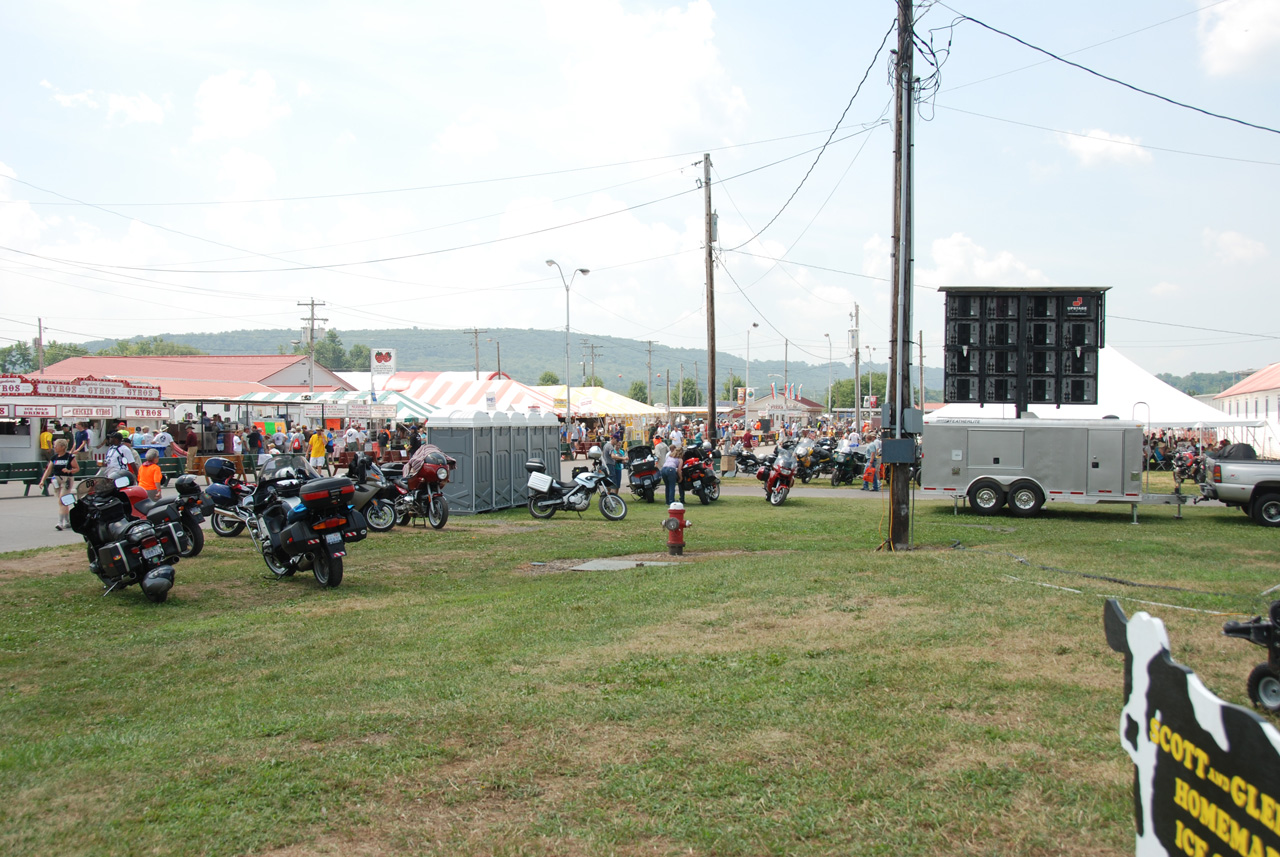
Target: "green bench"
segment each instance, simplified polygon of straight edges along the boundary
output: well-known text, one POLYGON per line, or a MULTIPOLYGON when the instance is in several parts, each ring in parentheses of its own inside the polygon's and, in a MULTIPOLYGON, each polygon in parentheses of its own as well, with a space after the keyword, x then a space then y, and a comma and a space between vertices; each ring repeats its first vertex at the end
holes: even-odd
POLYGON ((48 462, 2 462, 0 466, 0 484, 20 481, 25 483, 24 496, 28 496, 31 487, 38 483, 48 462))

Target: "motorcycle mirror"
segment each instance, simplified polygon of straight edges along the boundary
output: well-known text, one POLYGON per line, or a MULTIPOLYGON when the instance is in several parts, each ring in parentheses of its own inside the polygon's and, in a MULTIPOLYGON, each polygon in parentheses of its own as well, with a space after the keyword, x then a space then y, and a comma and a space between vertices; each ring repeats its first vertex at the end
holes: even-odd
POLYGON ((60 501, 64 506, 69 507, 74 506, 76 502, 76 498, 74 494, 65 494, 61 496, 60 501))
POLYGON ((125 488, 130 486, 132 480, 127 476, 119 476, 113 481, 117 488, 125 488))

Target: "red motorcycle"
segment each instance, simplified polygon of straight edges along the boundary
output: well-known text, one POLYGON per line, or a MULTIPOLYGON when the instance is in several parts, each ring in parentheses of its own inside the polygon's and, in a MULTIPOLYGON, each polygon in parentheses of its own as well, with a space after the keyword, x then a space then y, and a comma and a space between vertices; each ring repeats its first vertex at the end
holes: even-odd
MULTIPOLYGON (((457 461, 433 445, 425 444, 415 451, 405 466, 403 478, 391 478, 399 496, 395 499, 396 523, 401 526, 408 526, 414 517, 424 517, 433 529, 442 529, 447 521, 449 512, 448 502, 444 495, 444 486, 449 482, 452 470, 456 468, 457 461)), ((383 469, 384 475, 391 476, 389 467, 383 469)))
POLYGON ((756 476, 763 484, 767 500, 771 505, 780 506, 786 499, 793 485, 798 464, 794 450, 780 445, 773 456, 766 460, 766 466, 756 471, 756 476))
POLYGON ((714 471, 712 452, 708 445, 704 444, 700 446, 688 446, 682 454, 683 464, 681 471, 681 487, 684 491, 696 494, 703 505, 707 505, 720 497, 720 482, 714 471))
POLYGON ((204 545, 204 537, 201 525, 204 519, 203 506, 200 489, 193 476, 185 475, 178 478, 175 483, 178 496, 157 501, 150 499, 146 490, 137 484, 136 477, 129 473, 130 485, 119 489, 129 502, 131 517, 148 521, 157 528, 170 523, 187 532, 188 538, 179 542, 179 555, 184 558, 192 558, 200 553, 204 545))

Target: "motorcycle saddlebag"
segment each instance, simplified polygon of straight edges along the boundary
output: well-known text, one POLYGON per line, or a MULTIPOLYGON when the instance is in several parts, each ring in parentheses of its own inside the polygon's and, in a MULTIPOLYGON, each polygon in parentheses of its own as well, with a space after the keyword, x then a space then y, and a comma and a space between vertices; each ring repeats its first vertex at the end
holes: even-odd
POLYGON ((102 577, 112 579, 120 577, 128 573, 129 565, 126 555, 127 547, 121 542, 111 542, 98 549, 98 560, 102 577))
POLYGON ((305 552, 314 545, 308 543, 323 541, 323 536, 315 531, 306 523, 297 523, 286 527, 278 533, 272 542, 277 542, 280 549, 289 556, 295 556, 305 552))
POLYGON ((757 480, 764 482, 767 478, 767 471, 765 467, 761 467, 757 469, 755 473, 757 480))
POLYGON ((176 506, 170 503, 161 503, 147 510, 146 515, 147 520, 159 529, 159 527, 180 520, 177 511, 176 506))
POLYGON ((178 519, 167 523, 152 522, 157 536, 165 550, 166 558, 178 558, 183 551, 190 549, 190 537, 186 530, 178 519))
POLYGON ((367 523, 361 512, 353 508, 348 510, 347 515, 347 525, 342 528, 342 534, 345 542, 349 543, 363 540, 367 535, 367 523))
POLYGON ((355 486, 353 481, 344 477, 332 477, 306 482, 301 487, 299 496, 309 509, 321 514, 344 510, 349 506, 354 494, 355 486))

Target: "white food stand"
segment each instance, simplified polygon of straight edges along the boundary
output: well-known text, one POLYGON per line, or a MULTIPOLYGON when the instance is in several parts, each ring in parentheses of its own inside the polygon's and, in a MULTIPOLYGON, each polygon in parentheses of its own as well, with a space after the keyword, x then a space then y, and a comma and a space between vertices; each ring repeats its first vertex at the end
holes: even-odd
POLYGON ((79 378, 69 380, 6 374, 0 376, 0 462, 31 462, 41 460, 39 434, 46 419, 71 425, 79 422, 90 423, 96 438, 101 439, 108 427, 113 428, 123 419, 130 427, 142 425, 157 428, 168 425, 172 418, 172 409, 162 401, 160 388, 113 379, 79 378))

